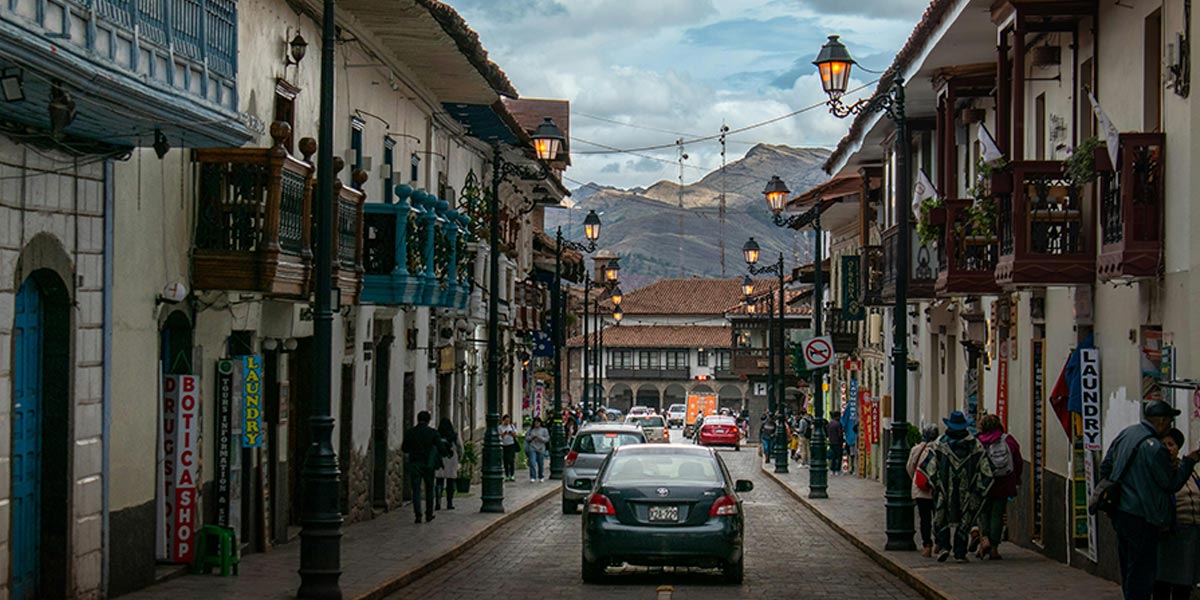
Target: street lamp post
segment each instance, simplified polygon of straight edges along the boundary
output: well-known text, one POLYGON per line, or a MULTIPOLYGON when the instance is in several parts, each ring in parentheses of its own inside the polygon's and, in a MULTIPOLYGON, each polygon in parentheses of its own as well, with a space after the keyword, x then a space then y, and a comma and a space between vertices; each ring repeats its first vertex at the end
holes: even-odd
MULTIPOLYGON (((786 300, 785 295, 785 264, 782 251, 776 263, 762 266, 757 266, 760 250, 757 243, 752 236, 743 247, 744 256, 750 273, 755 275, 769 273, 778 276, 779 297, 769 311, 773 315, 777 306, 778 313, 772 334, 773 341, 769 353, 770 372, 774 372, 773 383, 769 384, 769 397, 774 405, 771 417, 776 420, 776 430, 773 451, 776 473, 789 473, 786 422, 783 415, 784 409, 784 395, 786 378, 785 363, 786 350, 784 345, 786 300)), ((773 327, 769 319, 768 324, 769 330, 773 327)), ((747 286, 744 279, 743 287, 747 286)))
MULTIPOLYGON (((804 213, 784 217, 783 213, 790 190, 778 176, 773 176, 763 191, 773 215, 773 221, 777 226, 796 229, 811 225, 814 232, 814 280, 812 317, 814 336, 822 336, 822 300, 823 296, 822 259, 822 237, 820 223, 820 214, 825 208, 824 203, 819 202, 804 213)), ((827 498, 828 478, 826 451, 826 439, 824 415, 824 391, 823 387, 824 369, 814 369, 811 373, 813 392, 814 423, 810 441, 809 498, 827 498)), ((757 243, 753 257, 757 259, 757 243)), ((747 252, 747 261, 753 258, 747 252)))
POLYGON ((342 519, 339 506, 339 467, 332 443, 334 420, 331 413, 332 361, 332 247, 334 187, 333 140, 336 24, 334 0, 324 0, 323 5, 318 144, 316 217, 315 286, 313 313, 314 331, 313 408, 309 423, 312 441, 307 452, 302 473, 304 489, 302 519, 298 597, 337 600, 343 596, 340 587, 340 547, 342 519))
POLYGON ((548 163, 556 158, 565 138, 552 119, 546 118, 531 136, 538 161, 538 169, 530 169, 504 160, 499 142, 493 144, 493 159, 492 192, 489 204, 489 283, 487 331, 486 430, 484 435, 481 504, 481 513, 504 513, 502 451, 498 430, 500 415, 500 354, 502 346, 499 339, 500 251, 499 202, 501 182, 515 176, 532 180, 545 180, 553 175, 548 163))
MULTIPOLYGON (((551 430, 550 479, 561 479, 565 454, 565 433, 563 425, 562 404, 562 367, 561 362, 565 328, 564 324, 566 311, 565 303, 562 298, 561 262, 564 249, 570 249, 583 253, 590 253, 596 250, 596 242, 600 233, 601 223, 597 214, 590 210, 584 221, 585 237, 588 241, 586 245, 563 238, 562 227, 557 228, 552 307, 555 315, 554 324, 554 387, 553 414, 551 430)), ((586 334, 587 328, 585 316, 584 328, 585 336, 584 350, 585 362, 583 366, 585 388, 582 396, 587 399, 586 356, 586 334)), ((585 315, 586 313, 588 287, 585 283, 585 315)))
POLYGON ((915 550, 913 503, 906 466, 908 452, 907 393, 908 362, 907 339, 907 291, 909 277, 911 184, 910 180, 911 148, 906 120, 904 79, 899 74, 895 75, 887 92, 845 106, 840 100, 846 90, 852 68, 856 63, 837 35, 831 35, 813 63, 819 70, 823 87, 829 98, 830 112, 840 118, 866 112, 882 112, 892 120, 896 128, 896 176, 897 214, 901 216, 897 234, 895 305, 893 309, 894 335, 892 352, 893 370, 893 418, 890 448, 886 462, 886 550, 915 550))

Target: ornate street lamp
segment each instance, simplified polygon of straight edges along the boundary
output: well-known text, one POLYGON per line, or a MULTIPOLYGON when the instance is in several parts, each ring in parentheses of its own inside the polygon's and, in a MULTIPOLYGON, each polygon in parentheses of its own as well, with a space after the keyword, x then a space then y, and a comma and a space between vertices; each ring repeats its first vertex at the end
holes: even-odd
MULTIPOLYGON (((501 183, 513 177, 529 180, 546 180, 554 174, 546 161, 555 158, 564 138, 552 120, 547 118, 531 136, 535 153, 539 161, 536 170, 504 160, 499 142, 493 143, 493 161, 492 192, 489 207, 489 280, 487 332, 486 427, 484 436, 481 501, 481 512, 504 513, 502 451, 498 429, 500 417, 500 355, 503 350, 499 338, 500 254, 499 201, 501 183)), ((558 299, 556 284, 554 300, 558 299)))
MULTIPOLYGON (((815 337, 821 335, 821 299, 823 295, 821 264, 822 245, 821 241, 820 214, 824 207, 820 202, 806 212, 788 217, 782 216, 789 191, 785 183, 777 176, 773 176, 763 191, 773 215, 773 221, 777 226, 796 229, 811 225, 814 231, 814 256, 815 266, 813 314, 812 318, 815 337)), ((828 478, 826 463, 823 394, 819 391, 824 370, 814 370, 811 374, 815 391, 813 406, 814 410, 813 432, 810 438, 811 458, 809 473, 809 498, 826 498, 828 478)), ((743 249, 752 272, 756 272, 751 257, 757 262, 758 246, 752 238, 743 249)), ((782 335, 785 306, 782 271, 783 258, 781 253, 778 264, 780 271, 780 330, 782 335)), ((778 344, 781 364, 780 373, 786 373, 786 348, 781 335, 778 344)), ((783 389, 779 393, 779 404, 783 402, 783 389)), ((771 266, 761 270, 772 271, 771 266)))
POLYGON ((620 306, 623 300, 623 294, 621 289, 619 285, 614 285, 611 291, 611 300, 614 306, 620 306))
POLYGON ((760 252, 760 247, 753 237, 751 237, 744 245, 742 249, 745 261, 748 265, 752 266, 758 263, 760 252))
POLYGON ((591 242, 595 241, 599 238, 601 226, 601 222, 594 210, 590 210, 584 220, 584 224, 585 238, 591 242))
POLYGON ((888 90, 848 105, 841 103, 841 97, 846 91, 852 67, 857 64, 835 34, 831 35, 813 62, 820 72, 823 87, 830 99, 827 103, 832 114, 840 118, 866 112, 882 112, 892 120, 896 128, 895 145, 895 169, 897 206, 904 207, 899 213, 903 219, 897 229, 895 304, 893 312, 894 330, 892 354, 893 372, 893 419, 890 445, 886 462, 886 550, 915 550, 913 504, 906 469, 906 461, 909 450, 907 440, 907 381, 908 377, 907 304, 910 252, 911 186, 910 179, 911 149, 905 110, 904 78, 898 74, 893 76, 888 90))
POLYGON ((606 264, 604 274, 607 281, 611 283, 617 282, 619 278, 620 267, 618 258, 614 258, 606 264))
POLYGON ((748 301, 753 294, 754 286, 753 279, 749 275, 745 275, 743 279, 742 284, 742 288, 743 294, 748 301))
POLYGON ((623 318, 623 312, 622 307, 618 306, 614 308, 613 314, 613 318, 617 325, 619 325, 623 318))
MULTIPOLYGON (((552 308, 554 315, 554 383, 553 414, 551 424, 550 471, 550 479, 561 479, 566 451, 566 444, 562 410, 562 367, 561 362, 562 348, 565 344, 565 334, 566 304, 562 299, 561 261, 563 251, 568 248, 582 253, 589 254, 595 251, 601 225, 599 217, 591 210, 584 220, 586 244, 564 239, 561 226, 556 233, 555 273, 553 288, 552 308)), ((592 283, 591 277, 585 277, 584 315, 583 330, 584 343, 582 356, 583 388, 582 398, 586 408, 589 393, 587 372, 588 314, 589 293, 592 283)), ((548 134, 547 122, 539 126, 538 133, 546 128, 548 134)))
MULTIPOLYGON (((754 238, 750 238, 743 246, 743 252, 750 274, 754 275, 770 273, 778 277, 779 290, 777 323, 773 325, 768 320, 768 330, 773 332, 774 342, 769 345, 771 372, 779 377, 769 377, 773 381, 769 386, 769 405, 773 405, 772 417, 776 419, 776 439, 773 445, 773 451, 776 473, 788 473, 787 428, 784 420, 785 360, 784 336, 785 332, 785 265, 782 251, 776 263, 756 267, 761 250, 754 238)), ((753 281, 747 276, 742 280, 743 291, 753 292, 753 281)), ((769 308, 769 314, 774 314, 774 308, 769 308)))

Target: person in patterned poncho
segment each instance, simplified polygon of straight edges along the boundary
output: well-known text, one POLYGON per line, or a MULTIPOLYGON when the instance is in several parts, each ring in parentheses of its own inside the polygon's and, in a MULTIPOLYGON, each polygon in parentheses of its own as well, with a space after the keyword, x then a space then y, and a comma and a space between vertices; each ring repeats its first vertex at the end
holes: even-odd
POLYGON ((935 504, 933 521, 939 553, 937 558, 940 563, 946 561, 952 550, 956 561, 967 562, 968 532, 977 521, 985 498, 992 483, 992 469, 983 447, 968 430, 969 423, 961 411, 954 411, 944 422, 947 428, 946 432, 934 447, 933 452, 927 452, 919 468, 933 485, 935 504), (951 545, 951 528, 955 528, 951 545))

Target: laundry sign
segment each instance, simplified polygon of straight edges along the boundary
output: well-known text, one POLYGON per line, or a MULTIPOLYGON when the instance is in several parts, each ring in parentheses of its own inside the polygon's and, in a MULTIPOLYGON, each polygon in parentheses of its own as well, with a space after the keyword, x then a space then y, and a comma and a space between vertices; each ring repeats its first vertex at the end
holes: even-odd
POLYGON ((1085 450, 1098 451, 1102 449, 1101 440, 1101 395, 1099 351, 1093 348, 1080 349, 1080 388, 1082 396, 1082 413, 1084 446, 1085 450))
POLYGON ((243 418, 242 441, 242 448, 254 448, 261 447, 263 443, 264 419, 262 394, 263 390, 262 381, 263 371, 261 355, 248 355, 242 357, 243 365, 243 374, 242 414, 243 418))

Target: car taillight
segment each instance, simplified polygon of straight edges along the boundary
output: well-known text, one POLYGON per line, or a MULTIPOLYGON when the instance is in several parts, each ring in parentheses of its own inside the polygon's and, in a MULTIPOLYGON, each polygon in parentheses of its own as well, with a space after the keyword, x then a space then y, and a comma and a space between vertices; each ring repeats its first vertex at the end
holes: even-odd
POLYGON ((736 497, 732 495, 726 495, 713 502, 710 511, 710 516, 732 516, 738 514, 738 507, 736 497))
POLYGON ((605 495, 598 493, 592 493, 588 498, 586 504, 588 514, 615 515, 615 509, 611 501, 605 495))
POLYGON ((565 460, 565 467, 572 467, 576 461, 578 457, 578 451, 571 451, 566 455, 565 460))

